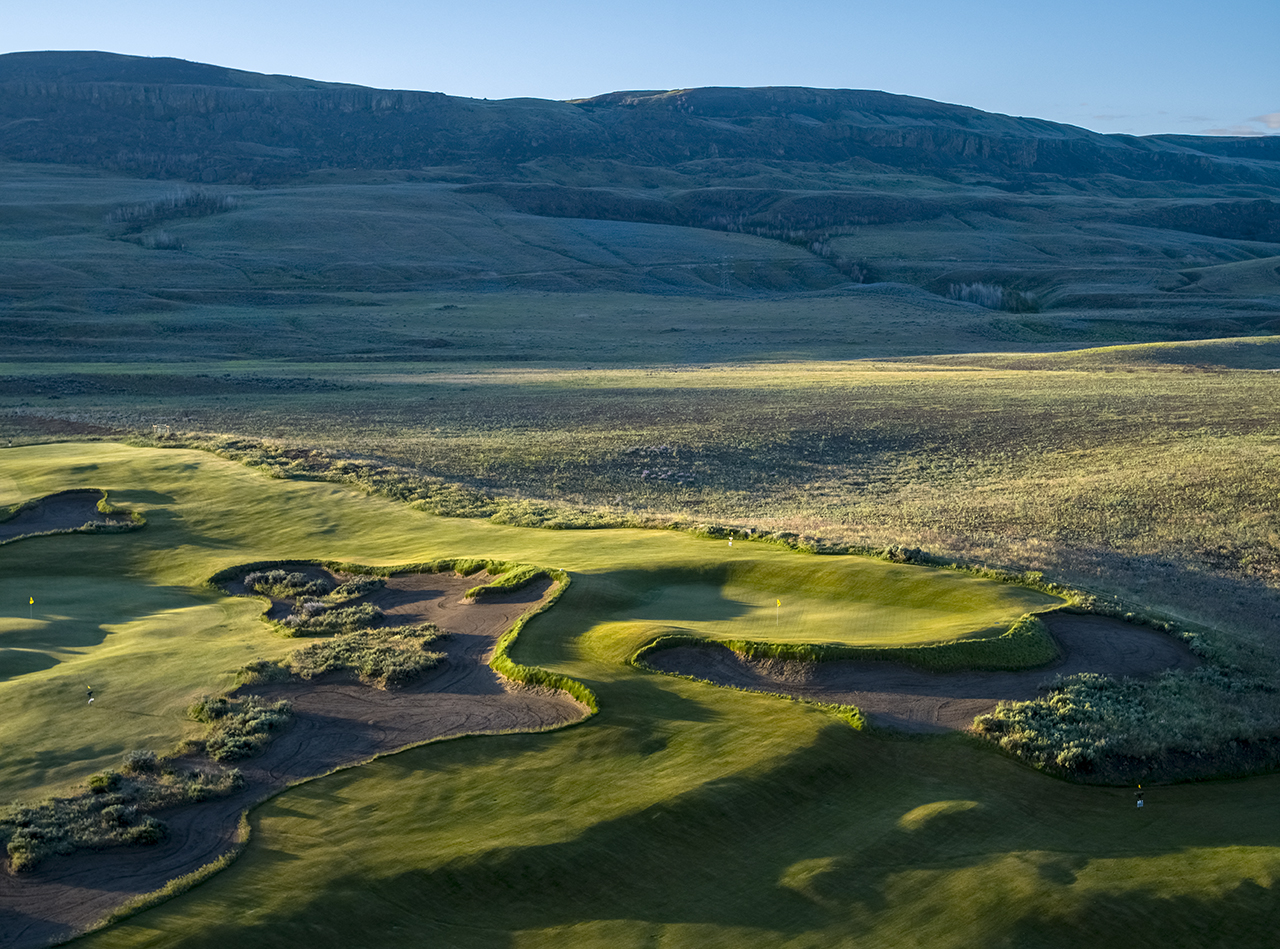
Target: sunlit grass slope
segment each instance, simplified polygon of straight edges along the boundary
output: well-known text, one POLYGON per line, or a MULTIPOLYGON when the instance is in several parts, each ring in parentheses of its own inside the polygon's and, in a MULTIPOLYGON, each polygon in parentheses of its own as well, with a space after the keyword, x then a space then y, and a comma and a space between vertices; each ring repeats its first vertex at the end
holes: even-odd
POLYGON ((804 643, 835 643, 865 646, 904 646, 1001 634, 1022 614, 1061 603, 1057 598, 1016 586, 993 586, 990 582, 953 572, 922 571, 915 567, 854 558, 814 558, 795 561, 730 564, 718 576, 691 583, 689 575, 658 577, 645 595, 643 604, 628 611, 637 618, 678 625, 706 638, 804 643))
POLYGON ((254 657, 278 658, 296 646, 257 621, 259 602, 222 596, 201 586, 216 571, 238 563, 274 559, 332 559, 377 564, 471 556, 534 562, 587 574, 602 619, 685 622, 712 635, 748 635, 770 639, 902 643, 951 638, 1007 625, 1027 610, 1053 601, 1036 593, 942 571, 859 558, 816 558, 761 544, 727 544, 669 532, 624 531, 566 532, 522 530, 473 521, 434 519, 406 507, 335 486, 276 480, 201 452, 145 450, 107 444, 78 444, 0 451, 0 504, 38 496, 70 486, 106 487, 113 501, 146 513, 147 529, 125 535, 64 536, 33 539, 0 547, 0 603, 9 604, 0 618, 0 744, 7 764, 0 774, 0 800, 23 797, 82 778, 136 747, 168 749, 185 735, 184 708, 202 694, 231 686, 235 670, 254 657), (785 616, 761 605, 785 596, 785 616), (93 708, 84 699, 87 685, 96 693, 93 708))
MULTIPOLYGON (((79 943, 91 947, 183 946, 686 946, 1261 945, 1272 935, 1273 878, 1280 870, 1280 780, 1267 778, 1153 790, 1139 812, 1130 791, 1074 786, 1048 779, 963 738, 888 740, 862 733, 818 707, 642 672, 624 661, 659 628, 638 614, 679 570, 735 578, 724 590, 761 589, 808 567, 813 583, 791 595, 819 600, 836 561, 753 543, 735 546, 662 531, 551 532, 440 520, 327 485, 281 483, 202 454, 78 444, 0 451, 0 502, 44 493, 83 478, 147 513, 148 528, 130 535, 56 537, 0 547, 9 614, 0 629, 59 662, 0 683, 0 701, 7 713, 67 693, 77 709, 87 673, 104 698, 73 730, 48 728, 33 714, 20 730, 6 718, 0 738, 6 754, 62 763, 49 773, 64 780, 77 774, 78 744, 97 754, 133 746, 141 734, 117 697, 152 702, 151 740, 180 728, 180 708, 153 693, 219 683, 240 659, 282 645, 252 618, 255 607, 197 592, 194 586, 216 569, 252 558, 326 556, 380 563, 467 554, 533 561, 574 571, 574 583, 554 609, 528 624, 513 658, 573 676, 596 690, 602 712, 581 726, 546 734, 470 738, 433 744, 303 785, 255 811, 250 847, 230 868, 185 895, 79 943), (61 576, 40 593, 51 601, 33 623, 20 617, 26 600, 13 586, 61 576), (131 645, 153 650, 154 677, 138 662, 121 681, 112 664, 130 661, 131 645), (118 572, 122 595, 102 595, 118 572)), ((28 767, 21 785, 33 791, 42 778, 28 767)))

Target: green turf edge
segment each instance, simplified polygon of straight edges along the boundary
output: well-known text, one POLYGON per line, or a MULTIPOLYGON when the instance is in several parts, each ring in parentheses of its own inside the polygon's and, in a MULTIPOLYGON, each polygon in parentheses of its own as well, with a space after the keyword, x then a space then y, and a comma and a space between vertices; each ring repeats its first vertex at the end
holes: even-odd
MULTIPOLYGON (((393 756, 435 743, 465 738, 519 734, 539 734, 573 726, 594 715, 598 707, 593 693, 580 683, 573 683, 592 698, 591 714, 573 722, 549 725, 531 729, 507 729, 467 732, 432 738, 340 766, 323 773, 299 779, 248 805, 242 812, 232 848, 214 860, 186 874, 172 880, 157 890, 131 898, 94 924, 70 939, 74 940, 108 927, 193 889, 233 863, 246 850, 251 834, 249 816, 252 811, 281 795, 302 785, 341 772, 364 766, 382 758, 393 756)), ((503 636, 512 638, 529 614, 503 636)), ((548 676, 553 675, 541 669, 518 666, 548 676)), ((536 613, 546 609, 562 591, 558 592, 536 613)), ((572 683, 567 677, 553 677, 572 683)))
POLYGON ((832 715, 856 730, 887 738, 915 737, 902 732, 875 727, 859 707, 849 704, 823 702, 780 692, 775 692, 716 682, 686 673, 672 672, 656 669, 645 662, 642 654, 647 655, 667 646, 656 646, 660 641, 672 646, 698 644, 726 645, 722 642, 677 634, 668 634, 652 641, 641 648, 627 660, 628 664, 645 671, 753 695, 763 695, 817 709, 832 715), (670 642, 682 638, 689 642, 670 642))
POLYGON ((540 667, 528 666, 516 662, 509 656, 509 651, 528 622, 550 608, 568 588, 571 581, 568 572, 558 569, 542 569, 537 575, 546 574, 557 584, 556 589, 535 609, 523 615, 499 638, 488 666, 496 672, 514 681, 529 685, 559 689, 567 693, 589 710, 589 715, 578 721, 583 721, 599 712, 600 708, 597 695, 584 684, 561 674, 551 672, 540 667))
POLYGON ((246 808, 241 814, 232 847, 214 860, 188 873, 169 881, 160 889, 134 897, 114 909, 106 916, 78 934, 76 938, 107 928, 150 908, 188 891, 227 867, 246 849, 251 836, 251 827, 248 817, 250 808, 246 808))
POLYGON ((97 510, 104 515, 115 515, 128 514, 131 520, 127 523, 102 523, 89 522, 78 527, 35 532, 15 536, 5 540, 0 540, 0 546, 36 537, 51 536, 76 533, 94 534, 99 533, 120 533, 139 529, 147 525, 146 518, 140 513, 112 504, 108 499, 108 491, 98 488, 86 488, 84 489, 70 489, 15 503, 4 508, 0 508, 0 523, 8 522, 22 513, 35 507, 44 500, 64 493, 99 491, 102 496, 97 505, 97 510))
POLYGON ((932 672, 981 671, 1018 671, 1044 666, 1061 657, 1061 650, 1038 613, 1026 613, 1000 636, 981 639, 964 639, 918 646, 867 647, 838 644, 778 643, 757 641, 709 639, 686 633, 664 634, 641 646, 628 660, 631 664, 649 669, 645 658, 655 652, 679 646, 722 646, 747 659, 777 659, 787 661, 816 662, 844 660, 893 662, 932 672))

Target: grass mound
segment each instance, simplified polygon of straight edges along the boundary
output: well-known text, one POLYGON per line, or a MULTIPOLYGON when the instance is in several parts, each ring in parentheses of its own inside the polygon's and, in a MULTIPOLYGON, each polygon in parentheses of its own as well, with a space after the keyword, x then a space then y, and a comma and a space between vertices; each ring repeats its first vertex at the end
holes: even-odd
POLYGON ((127 844, 157 844, 168 835, 165 824, 148 813, 166 807, 194 803, 229 794, 243 786, 243 777, 237 769, 210 771, 177 766, 147 750, 127 753, 121 768, 91 775, 81 793, 68 797, 55 797, 33 805, 12 806, 0 814, 0 844, 5 845, 11 872, 31 871, 46 857, 82 849, 94 849, 127 844))
POLYGON ((473 587, 466 592, 466 598, 477 601, 514 592, 543 577, 551 578, 552 572, 545 568, 523 564, 516 565, 498 564, 487 564, 489 574, 501 573, 497 580, 490 583, 473 587))

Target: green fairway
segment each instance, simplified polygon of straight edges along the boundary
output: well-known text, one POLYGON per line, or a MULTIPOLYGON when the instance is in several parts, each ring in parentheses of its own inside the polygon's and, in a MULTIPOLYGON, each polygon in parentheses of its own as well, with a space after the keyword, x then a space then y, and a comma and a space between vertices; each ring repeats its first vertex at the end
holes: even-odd
POLYGON ((699 636, 713 639, 846 644, 862 646, 905 646, 1002 634, 1022 614, 1062 603, 1060 599, 1017 586, 1000 586, 962 574, 929 570, 860 558, 821 559, 815 558, 779 562, 730 564, 721 572, 720 582, 693 582, 691 577, 654 578, 641 606, 627 610, 635 618, 682 626, 699 636))
POLYGON ((469 555, 569 569, 574 583, 553 609, 528 624, 512 658, 579 679, 597 693, 602 711, 582 725, 553 733, 466 738, 429 745, 295 787, 254 812, 251 845, 231 867, 186 894, 81 942, 94 947, 245 945, 603 946, 1060 945, 1259 945, 1271 931, 1273 877, 1280 871, 1280 778, 1158 788, 1138 812, 1130 790, 1076 786, 1049 779, 967 738, 891 739, 860 732, 815 706, 643 672, 624 660, 666 626, 678 624, 714 636, 755 622, 763 636, 783 599, 776 635, 904 643, 944 638, 1001 625, 1051 598, 953 572, 659 531, 539 531, 434 517, 332 484, 279 481, 203 453, 82 443, 0 451, 0 504, 90 484, 147 516, 148 527, 126 535, 45 537, 0 547, 6 610, 0 643, 40 659, 0 682, 0 734, 6 797, 30 797, 85 775, 138 744, 164 750, 181 736, 190 695, 224 687, 247 657, 283 655, 296 645, 257 620, 258 601, 222 597, 200 586, 218 568, 272 558, 331 558, 379 565, 469 555), (80 702, 86 681, 103 696, 89 717, 80 702), (36 619, 27 618, 27 588, 36 591, 36 619))

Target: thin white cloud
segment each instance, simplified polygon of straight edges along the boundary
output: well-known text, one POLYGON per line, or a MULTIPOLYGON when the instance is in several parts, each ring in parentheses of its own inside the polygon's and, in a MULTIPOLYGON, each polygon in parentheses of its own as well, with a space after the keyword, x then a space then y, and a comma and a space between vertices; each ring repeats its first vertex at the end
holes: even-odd
POLYGON ((1203 129, 1199 134, 1213 136, 1247 136, 1251 137, 1262 136, 1266 134, 1253 126, 1247 125, 1236 125, 1232 127, 1203 129))
POLYGON ((1280 129, 1280 111, 1274 112, 1254 117, 1247 121, 1263 124, 1272 129, 1280 129))

